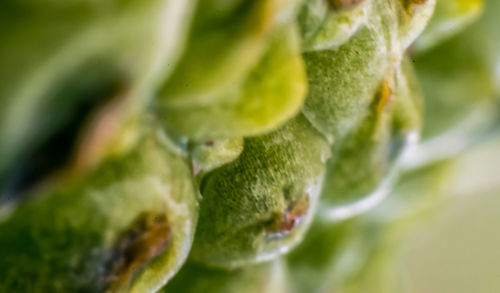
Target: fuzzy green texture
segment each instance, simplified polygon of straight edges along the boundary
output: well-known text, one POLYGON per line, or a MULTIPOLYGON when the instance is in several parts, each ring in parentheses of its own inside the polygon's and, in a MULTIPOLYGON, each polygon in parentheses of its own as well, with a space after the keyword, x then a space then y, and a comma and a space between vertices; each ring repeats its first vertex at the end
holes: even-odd
MULTIPOLYGON (((401 72, 399 62, 410 43, 422 30, 423 26, 430 17, 434 3, 430 1, 409 11, 403 3, 398 1, 388 4, 382 1, 373 1, 360 4, 353 9, 339 12, 329 10, 330 18, 335 18, 339 14, 349 16, 358 15, 354 35, 344 44, 338 43, 320 50, 305 52, 304 57, 306 64, 310 89, 302 112, 333 144, 333 156, 329 163, 327 177, 323 191, 326 204, 331 205, 347 204, 369 195, 378 187, 391 171, 395 162, 407 145, 408 135, 418 136, 420 125, 419 93, 413 77, 408 82, 401 72), (384 99, 395 101, 380 102, 377 93, 385 82, 386 91, 384 99)), ((314 14, 309 13, 309 20, 303 15, 303 32, 314 28, 314 14)), ((405 64, 406 71, 411 71, 411 65, 405 64)), ((334 31, 330 29, 331 39, 335 37, 334 31)), ((313 11, 308 2, 306 10, 313 11)), ((328 21, 322 25, 327 29, 328 21)))
POLYGON ((378 37, 365 28, 362 28, 349 42, 335 51, 326 50, 317 52, 305 53, 304 58, 306 64, 309 83, 309 90, 305 105, 302 111, 318 129, 332 141, 338 136, 342 136, 358 122, 360 113, 368 106, 384 71, 384 61, 378 57, 378 48, 381 44, 374 38, 378 37))
POLYGON ((365 1, 353 8, 340 11, 335 11, 332 6, 328 1, 318 0, 306 0, 298 18, 303 36, 303 50, 310 51, 328 49, 334 49, 343 44, 354 34, 361 24, 365 23, 369 7, 368 1, 365 1))
MULTIPOLYGON (((69 181, 44 191, 34 199, 21 204, 10 216, 0 222, 1 237, 0 242, 0 291, 11 292, 96 292, 111 288, 118 292, 149 292, 159 289, 180 267, 187 255, 194 233, 198 211, 197 195, 190 176, 190 170, 184 160, 165 149, 155 130, 146 131, 139 144, 127 155, 118 159, 104 162, 99 168, 87 176, 69 181), (140 269, 134 273, 133 279, 113 276, 112 263, 120 261, 113 251, 120 234, 127 230, 135 220, 143 214, 165 215, 171 235, 171 244, 153 259, 140 260, 140 269), (113 277, 117 277, 116 285, 113 277)), ((144 242, 144 249, 156 243, 144 242)), ((161 238, 169 235, 156 235, 161 238)))
POLYGON ((304 116, 300 115, 280 129, 264 136, 245 139, 243 152, 235 161, 207 174, 201 184, 202 201, 198 228, 192 252, 192 258, 197 261, 215 267, 237 267, 250 263, 259 262, 272 259, 290 249, 300 241, 314 213, 324 170, 326 161, 329 155, 329 146, 322 136, 314 129, 304 116), (296 217, 297 223, 290 223, 291 227, 287 227, 287 214, 296 217))
POLYGON ((335 49, 309 52, 304 53, 309 83, 309 93, 302 111, 318 129, 332 141, 338 138, 342 138, 352 127, 359 123, 372 100, 375 93, 388 71, 392 70, 393 64, 401 59, 410 39, 415 36, 415 26, 422 30, 429 16, 427 5, 432 8, 434 1, 428 1, 421 17, 415 17, 415 23, 404 18, 406 11, 399 1, 388 3, 384 1, 370 1, 366 8, 370 12, 367 12, 365 23, 358 28, 356 33, 346 43, 335 49))
POLYGON ((341 141, 337 141, 333 146, 333 155, 329 162, 328 169, 322 191, 322 205, 334 208, 338 205, 351 204, 359 200, 370 196, 382 186, 397 166, 399 157, 409 145, 413 144, 420 131, 421 101, 421 95, 420 90, 415 81, 411 66, 407 59, 393 76, 381 86, 368 112, 360 123, 341 141))

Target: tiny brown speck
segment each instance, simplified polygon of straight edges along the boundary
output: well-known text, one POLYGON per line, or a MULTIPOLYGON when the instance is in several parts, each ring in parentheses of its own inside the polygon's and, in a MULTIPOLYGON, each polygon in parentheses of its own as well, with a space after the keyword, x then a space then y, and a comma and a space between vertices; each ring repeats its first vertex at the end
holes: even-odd
POLYGON ((354 7, 360 3, 364 1, 362 0, 330 0, 330 3, 337 9, 349 9, 354 7))

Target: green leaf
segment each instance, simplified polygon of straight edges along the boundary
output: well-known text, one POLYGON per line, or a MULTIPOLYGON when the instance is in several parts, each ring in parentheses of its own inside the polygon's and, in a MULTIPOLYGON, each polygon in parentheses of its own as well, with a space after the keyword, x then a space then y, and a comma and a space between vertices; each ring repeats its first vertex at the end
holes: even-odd
POLYGON ((397 170, 399 159, 406 149, 416 143, 419 136, 421 109, 421 95, 410 65, 406 60, 396 71, 393 75, 386 80, 379 90, 368 112, 361 123, 355 128, 341 141, 337 141, 333 148, 334 152, 329 162, 321 197, 324 216, 336 218, 341 216, 336 214, 338 209, 345 211, 352 205, 352 216, 371 208, 381 200, 390 190, 390 184, 397 170), (371 199, 380 198, 362 209, 354 206, 359 205, 361 200, 368 200, 371 199), (355 211, 356 207, 362 210, 355 211))
POLYGON ((201 141, 219 138, 237 137, 254 135, 269 131, 276 128, 295 115, 300 110, 306 93, 306 77, 300 52, 298 36, 295 27, 287 27, 274 36, 266 52, 244 80, 240 83, 234 84, 224 92, 220 92, 218 101, 207 105, 200 103, 196 106, 181 108, 160 104, 159 112, 168 130, 181 137, 185 136, 196 141, 201 141))
POLYGON ((367 8, 366 22, 359 26, 355 34, 344 44, 336 48, 306 52, 304 55, 309 83, 309 90, 303 113, 331 142, 344 136, 354 127, 360 123, 369 107, 381 82, 392 68, 397 67, 403 57, 405 51, 413 39, 425 26, 434 6, 434 1, 428 1, 424 4, 413 4, 409 7, 404 5, 403 1, 378 1, 369 1, 367 8))
POLYGON ((305 50, 310 51, 328 49, 334 49, 348 41, 361 25, 366 22, 370 8, 369 1, 364 1, 353 8, 341 10, 335 10, 330 1, 320 0, 306 0, 298 18, 301 29, 305 50))
POLYGON ((193 238, 197 217, 197 194, 193 186, 191 172, 183 159, 171 153, 163 146, 162 139, 152 130, 146 130, 139 144, 128 154, 120 158, 104 162, 93 172, 81 178, 62 178, 54 184, 32 193, 30 199, 22 203, 0 222, 0 271, 0 291, 45 292, 102 292, 106 291, 151 292, 160 288, 175 274, 186 258, 193 238))
POLYGON ((199 172, 203 174, 221 166, 234 160, 240 155, 243 150, 243 138, 234 138, 230 139, 224 139, 207 141, 204 143, 195 145, 190 148, 190 152, 193 162, 195 174, 199 172))
POLYGON ((215 267, 233 268, 252 263, 273 259, 289 250, 300 241, 314 213, 325 164, 329 154, 329 146, 319 133, 315 130, 303 116, 299 115, 280 129, 263 136, 245 139, 243 152, 238 159, 211 172, 202 180, 201 189, 203 197, 200 207, 200 218, 191 257, 198 262, 215 267))
POLYGON ((284 22, 288 22, 293 12, 294 1, 272 0, 240 1, 210 0, 200 0, 195 14, 193 26, 189 34, 186 50, 171 76, 162 86, 159 94, 161 102, 173 107, 182 107, 206 105, 226 97, 222 94, 245 78, 249 72, 257 63, 265 51, 271 35, 284 22))

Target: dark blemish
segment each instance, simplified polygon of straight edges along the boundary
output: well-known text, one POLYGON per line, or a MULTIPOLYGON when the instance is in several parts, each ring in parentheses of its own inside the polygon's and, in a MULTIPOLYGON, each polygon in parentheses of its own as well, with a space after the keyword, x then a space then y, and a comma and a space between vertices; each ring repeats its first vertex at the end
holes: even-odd
POLYGON ((212 140, 208 140, 210 141, 207 141, 203 144, 206 146, 210 147, 214 146, 214 141, 212 140))
POLYGON ((101 287, 106 288, 117 289, 129 283, 137 270, 145 265, 152 259, 164 252, 172 245, 172 232, 165 215, 161 213, 152 213, 150 212, 139 215, 126 231, 119 235, 110 253, 110 257, 105 266, 108 273, 102 283, 101 287))
POLYGON ((364 1, 362 0, 329 0, 330 4, 332 4, 335 9, 349 9, 353 8, 362 2, 364 1))
POLYGON ((270 233, 270 236, 287 234, 293 230, 301 221, 304 216, 307 212, 309 207, 309 197, 304 194, 300 199, 290 204, 284 212, 280 214, 275 216, 269 223, 266 230, 270 233))
POLYGON ((414 9, 414 5, 421 5, 426 3, 428 1, 426 0, 401 0, 403 3, 403 5, 409 15, 413 15, 414 9))

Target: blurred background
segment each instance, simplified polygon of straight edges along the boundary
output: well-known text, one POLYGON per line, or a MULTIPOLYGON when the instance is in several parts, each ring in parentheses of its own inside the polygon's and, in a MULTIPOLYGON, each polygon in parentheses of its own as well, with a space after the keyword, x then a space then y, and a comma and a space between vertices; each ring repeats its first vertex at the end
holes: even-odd
MULTIPOLYGON (((500 0, 484 1, 437 1, 435 13, 427 29, 412 47, 417 51, 412 57, 425 95, 425 115, 422 145, 406 153, 403 159, 403 171, 399 182, 393 192, 374 210, 354 220, 360 230, 371 231, 376 235, 368 238, 374 246, 366 249, 366 263, 362 262, 345 283, 335 281, 334 289, 326 292, 377 292, 444 293, 500 292, 500 134, 499 130, 500 64, 500 0), (437 45, 431 45, 437 38, 443 41, 437 45)), ((339 258, 349 254, 347 249, 339 258)))
POLYGON ((373 225, 374 219, 385 226, 377 237, 375 248, 369 253, 367 267, 361 268, 347 287, 355 287, 345 292, 410 292, 443 293, 500 292, 500 252, 498 248, 500 244, 500 232, 498 228, 500 221, 500 140, 498 137, 485 144, 471 149, 457 158, 436 163, 404 175, 401 182, 390 196, 376 209, 358 220, 373 225))

